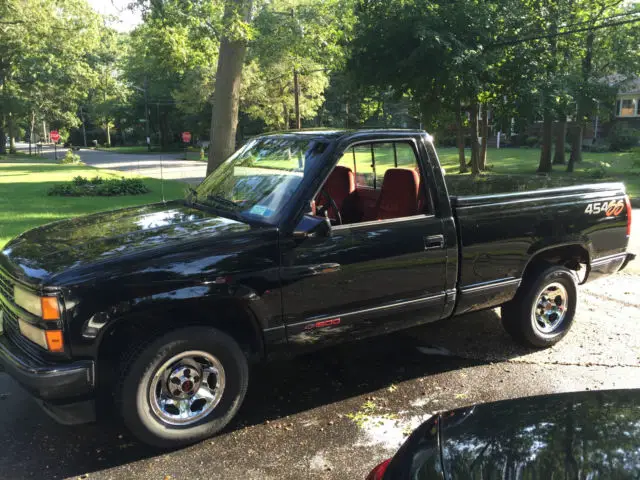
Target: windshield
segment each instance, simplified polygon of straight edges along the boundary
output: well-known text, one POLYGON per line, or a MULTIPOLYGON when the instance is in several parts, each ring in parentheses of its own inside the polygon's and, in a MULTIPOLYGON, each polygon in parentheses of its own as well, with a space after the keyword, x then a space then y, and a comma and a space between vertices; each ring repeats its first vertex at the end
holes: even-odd
POLYGON ((327 143, 317 139, 302 139, 298 137, 276 136, 256 138, 249 142, 213 172, 190 195, 191 202, 227 211, 235 216, 250 217, 269 223, 274 223, 285 205, 290 201, 299 188, 305 176, 327 147, 327 143))

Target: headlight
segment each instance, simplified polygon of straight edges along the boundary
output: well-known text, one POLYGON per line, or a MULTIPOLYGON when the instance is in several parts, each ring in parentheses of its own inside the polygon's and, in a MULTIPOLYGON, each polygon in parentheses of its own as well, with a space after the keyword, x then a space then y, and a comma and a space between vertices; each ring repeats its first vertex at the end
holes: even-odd
POLYGON ((40 297, 25 290, 15 285, 14 290, 14 299, 16 304, 25 310, 29 312, 38 317, 42 317, 42 305, 40 297))
POLYGON ((18 286, 14 286, 14 300, 16 304, 28 312, 45 320, 56 320, 60 319, 60 311, 57 298, 55 297, 40 297, 23 289, 18 286))

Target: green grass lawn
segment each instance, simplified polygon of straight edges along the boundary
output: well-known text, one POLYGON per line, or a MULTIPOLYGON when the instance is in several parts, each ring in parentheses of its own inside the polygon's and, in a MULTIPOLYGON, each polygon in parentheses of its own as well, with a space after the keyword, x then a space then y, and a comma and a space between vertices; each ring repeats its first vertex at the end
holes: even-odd
MULTIPOLYGON (((460 195, 520 191, 541 188, 599 182, 620 181, 624 182, 630 195, 634 198, 640 199, 640 155, 629 152, 591 153, 587 152, 583 153, 583 162, 575 165, 575 170, 572 174, 566 173, 566 165, 555 165, 550 176, 541 176, 536 173, 539 164, 540 148, 518 148, 488 149, 487 160, 488 171, 476 178, 469 174, 459 175, 458 152, 456 148, 437 148, 439 159, 446 172, 447 183, 451 193, 460 195), (603 162, 610 166, 602 166, 603 162)), ((377 178, 380 183, 386 170, 395 166, 394 151, 388 144, 375 145, 374 151, 377 178)), ((355 151, 355 169, 358 174, 364 174, 369 179, 372 175, 370 148, 367 146, 355 151)), ((402 167, 413 166, 413 155, 409 152, 397 148, 398 165, 402 167)), ((354 152, 348 151, 339 163, 354 169, 354 152)), ((467 162, 470 158, 470 150, 467 150, 467 162)))
MULTIPOLYGON (((178 153, 183 154, 185 149, 172 149, 164 151, 158 146, 152 146, 151 151, 148 150, 147 146, 113 146, 115 147, 105 148, 101 147, 95 148, 95 150, 123 154, 149 154, 160 153, 158 154, 167 153, 178 153)), ((189 147, 186 160, 200 160, 200 149, 196 147, 189 147)), ((206 152, 205 154, 205 160, 206 158, 206 152)))
MULTIPOLYGON (((520 190, 527 190, 531 188, 614 181, 624 182, 631 197, 640 199, 640 165, 633 162, 638 162, 638 155, 630 152, 583 153, 583 162, 576 164, 572 174, 566 172, 566 165, 554 165, 551 175, 547 178, 538 176, 536 172, 539 162, 540 150, 533 148, 505 148, 499 150, 490 148, 487 153, 487 165, 489 170, 478 179, 476 183, 493 183, 508 188, 509 182, 499 180, 508 178, 518 186, 520 190), (601 166, 602 162, 611 166, 601 166)), ((447 183, 453 191, 457 185, 463 186, 461 194, 466 194, 464 186, 469 183, 471 175, 459 175, 458 151, 454 148, 439 148, 438 152, 440 161, 447 174, 447 183)), ((486 193, 480 187, 477 193, 486 193)), ((467 150, 467 160, 471 153, 467 150)))
MULTIPOLYGON (((53 184, 72 180, 76 175, 91 178, 99 175, 104 178, 118 178, 129 175, 97 169, 82 165, 59 165, 50 160, 24 155, 0 156, 0 248, 12 238, 26 230, 46 223, 89 213, 161 201, 161 180, 145 179, 145 183, 152 192, 143 195, 114 197, 59 197, 46 195, 53 184)), ((169 200, 183 197, 186 187, 184 183, 173 181, 164 181, 165 198, 169 200)))

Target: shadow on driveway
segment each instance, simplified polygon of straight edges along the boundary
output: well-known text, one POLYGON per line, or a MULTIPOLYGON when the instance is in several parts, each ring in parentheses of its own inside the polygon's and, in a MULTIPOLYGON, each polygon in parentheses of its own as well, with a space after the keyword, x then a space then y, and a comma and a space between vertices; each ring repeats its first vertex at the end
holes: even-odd
MULTIPOLYGON (((279 361, 255 368, 252 372, 252 381, 246 400, 237 417, 226 430, 227 432, 262 423, 379 390, 393 384, 485 363, 440 355, 426 355, 418 349, 425 346, 420 339, 428 338, 430 329, 439 330, 447 326, 433 325, 398 333, 343 345, 296 357, 294 361, 279 361)), ((6 374, 0 374, 0 430, 2 434, 0 469, 4 478, 54 478, 77 477, 84 474, 128 464, 137 460, 155 456, 162 452, 145 447, 131 438, 115 416, 99 424, 71 427, 59 425, 47 417, 32 400, 6 374)), ((483 328, 493 330, 501 328, 494 314, 483 313, 483 328)), ((513 350, 509 337, 500 335, 496 330, 495 335, 510 347, 510 355, 526 353, 524 349, 513 350)), ((215 441, 225 441, 224 433, 215 441)))

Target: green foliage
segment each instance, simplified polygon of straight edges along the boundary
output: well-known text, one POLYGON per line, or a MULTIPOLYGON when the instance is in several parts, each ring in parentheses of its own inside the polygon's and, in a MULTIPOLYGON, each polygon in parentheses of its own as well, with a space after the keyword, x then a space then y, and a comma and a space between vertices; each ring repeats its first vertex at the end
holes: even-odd
POLYGON ((110 196, 139 195, 151 192, 141 179, 135 178, 107 179, 96 177, 90 180, 87 177, 77 176, 70 183, 58 184, 54 185, 48 192, 49 196, 69 196, 73 197, 90 196, 110 196))
POLYGON ((592 178, 597 179, 601 179, 607 177, 608 173, 608 169, 612 168, 609 162, 600 161, 597 167, 587 170, 587 174, 592 178))
POLYGON ((0 16, 2 23, 0 30, 0 83, 2 87, 2 98, 0 102, 0 119, 4 119, 10 111, 14 119, 35 126, 35 120, 44 120, 53 127, 73 126, 79 123, 76 113, 79 104, 95 78, 90 59, 97 46, 100 30, 103 26, 100 16, 92 10, 84 0, 70 0, 63 2, 51 0, 6 0, 0 3, 0 16))
POLYGON ((640 147, 635 147, 631 149, 632 159, 632 168, 636 168, 640 169, 640 147))
POLYGON ((534 136, 528 136, 525 141, 525 145, 529 147, 533 147, 537 145, 539 141, 538 137, 534 136))
POLYGON ((70 148, 66 153, 64 157, 60 158, 58 161, 59 164, 65 165, 78 164, 82 164, 81 157, 73 152, 70 148))
POLYGON ((609 142, 613 151, 625 151, 637 146, 640 142, 640 130, 630 128, 622 123, 616 123, 614 127, 610 131, 608 139, 609 142))

